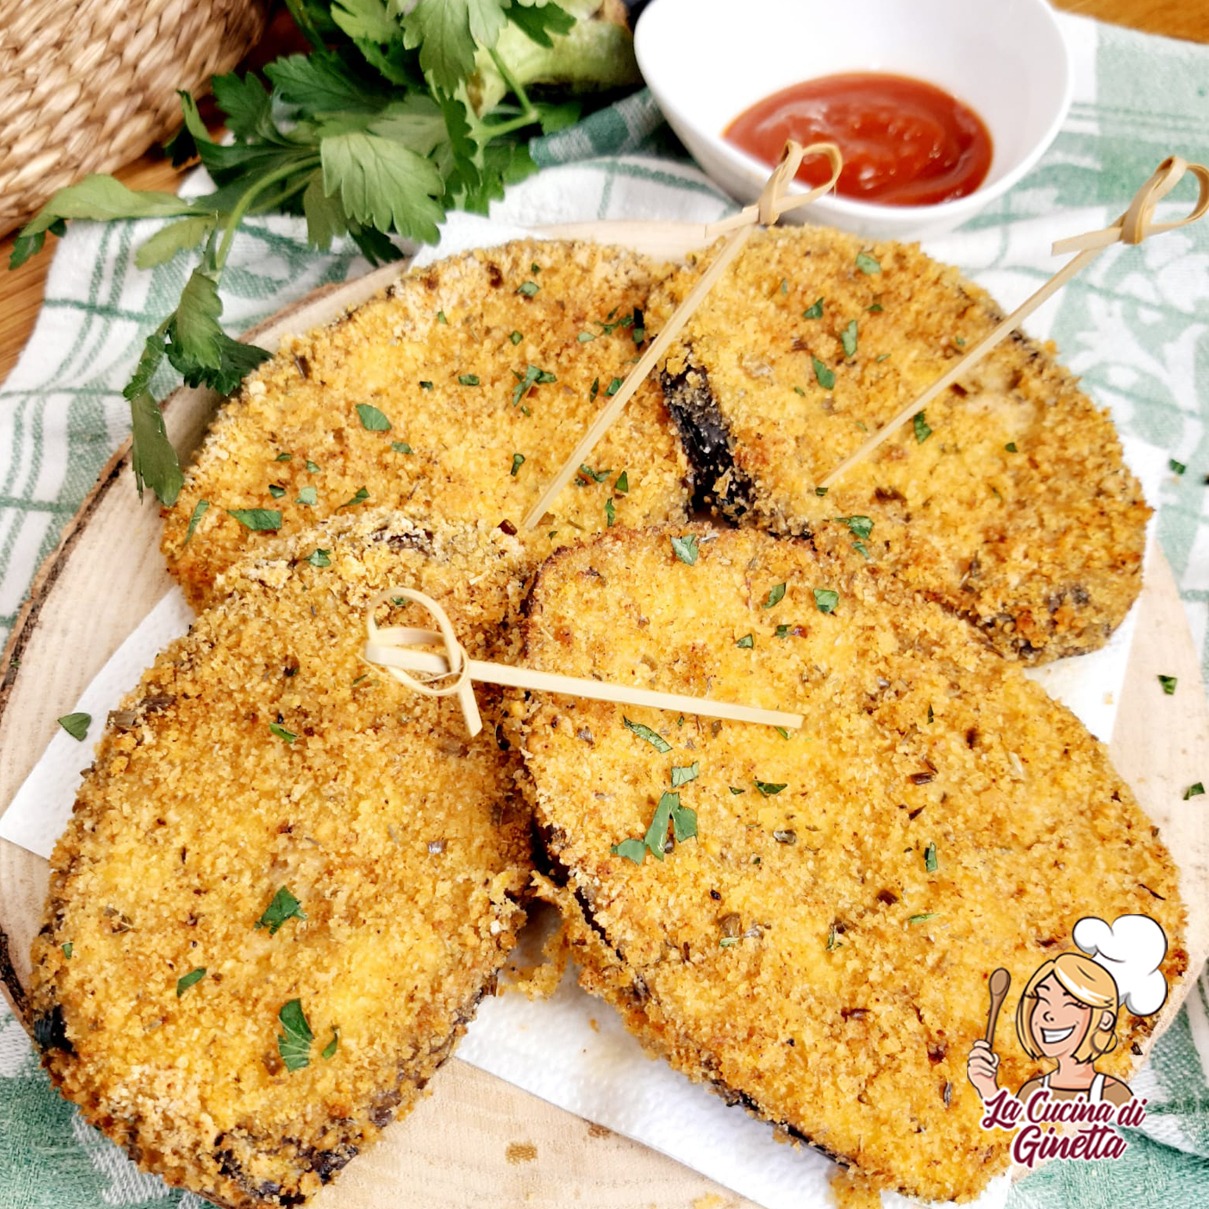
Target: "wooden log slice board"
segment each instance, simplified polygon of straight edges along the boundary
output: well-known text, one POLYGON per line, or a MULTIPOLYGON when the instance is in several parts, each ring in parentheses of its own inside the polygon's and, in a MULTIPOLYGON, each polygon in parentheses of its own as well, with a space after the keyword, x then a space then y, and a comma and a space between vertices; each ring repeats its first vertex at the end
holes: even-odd
MULTIPOLYGON (((456 1207, 477 1203, 559 1209, 572 1202, 589 1209, 656 1203, 668 1206, 746 1206, 750 1203, 666 1157, 551 1105, 454 1058, 433 1082, 431 1095, 314 1200, 317 1209, 368 1209, 388 1201, 397 1206, 456 1207)), ((135 494, 127 444, 114 455, 38 575, 8 643, 0 692, 0 813, 8 805, 56 731, 57 717, 69 710, 104 663, 171 586, 159 550, 159 508, 150 494, 140 503, 135 494)), ((1159 553, 1147 565, 1138 624, 1110 750, 1115 765, 1157 825, 1179 866, 1188 913, 1189 977, 1173 989, 1153 1032, 1159 1035, 1175 1017, 1209 951, 1209 798, 1182 799, 1187 787, 1209 775, 1209 719, 1196 652, 1169 568, 1159 553), (1178 676, 1178 697, 1163 697, 1158 675, 1178 676)), ((0 839, 0 984, 23 1022, 30 944, 39 925, 48 881, 48 862, 0 839)), ((282 336, 330 322, 388 285, 406 267, 394 264, 350 283, 320 291, 247 334, 271 350, 282 336)), ((624 244, 651 255, 677 260, 702 242, 701 226, 667 223, 600 223, 543 229, 546 234, 624 244)), ((169 435, 183 455, 196 448, 219 400, 211 391, 181 389, 164 404, 169 435)))

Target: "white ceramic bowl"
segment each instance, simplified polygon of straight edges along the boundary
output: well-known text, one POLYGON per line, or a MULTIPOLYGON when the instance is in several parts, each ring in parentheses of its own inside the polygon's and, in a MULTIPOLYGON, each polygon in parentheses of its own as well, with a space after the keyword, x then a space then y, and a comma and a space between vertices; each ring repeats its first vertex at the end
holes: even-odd
POLYGON ((723 140, 722 133, 734 118, 765 96, 807 79, 849 71, 881 71, 923 79, 951 93, 979 113, 992 136, 993 158, 985 183, 964 198, 926 206, 890 206, 826 196, 798 213, 797 220, 837 226, 860 234, 888 238, 924 238, 953 230, 1000 196, 1029 171, 1055 137, 1069 109, 1073 76, 1066 45, 1046 0, 758 0, 653 0, 638 20, 634 43, 640 68, 668 122, 706 173, 733 197, 747 204, 758 196, 771 169, 723 140))

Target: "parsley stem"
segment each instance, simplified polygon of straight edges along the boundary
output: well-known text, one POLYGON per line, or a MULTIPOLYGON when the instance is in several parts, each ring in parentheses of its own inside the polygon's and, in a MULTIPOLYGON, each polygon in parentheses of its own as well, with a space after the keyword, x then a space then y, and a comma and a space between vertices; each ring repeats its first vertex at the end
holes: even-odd
POLYGON ((271 186, 282 180, 321 165, 319 155, 309 155, 283 165, 261 177, 244 192, 228 216, 222 240, 215 258, 215 268, 219 273, 224 266, 234 236, 241 222, 252 206, 253 202, 271 186))
MULTIPOLYGON (((515 78, 499 54, 497 49, 493 46, 489 51, 490 56, 505 83, 518 99, 524 111, 521 116, 526 118, 529 123, 537 120, 537 112, 530 101, 524 88, 515 78)), ((499 127, 490 127, 495 131, 499 127)))

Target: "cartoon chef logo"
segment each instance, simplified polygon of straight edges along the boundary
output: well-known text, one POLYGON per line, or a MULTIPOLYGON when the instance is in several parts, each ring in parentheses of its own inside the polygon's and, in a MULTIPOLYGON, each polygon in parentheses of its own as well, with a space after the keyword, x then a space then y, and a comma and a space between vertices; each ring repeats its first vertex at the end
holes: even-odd
POLYGON ((1048 1067, 1032 1076, 1014 1093, 998 1084, 999 1056, 992 1047, 996 1021, 1011 981, 1006 969, 995 970, 989 981, 991 1001, 986 1036, 974 1042, 967 1063, 967 1076, 985 1105, 984 1128, 1019 1129, 1013 1144, 1013 1158, 1027 1165, 1048 1157, 1089 1158, 1119 1157, 1127 1145, 1112 1125, 1138 1126, 1144 1118, 1145 1100, 1136 1100, 1125 1082, 1097 1070, 1096 1062, 1116 1048, 1119 1019, 1123 1009, 1138 1017, 1158 1012, 1167 998, 1167 983, 1159 968, 1168 946, 1161 925, 1145 915, 1125 915, 1111 924, 1091 916, 1079 920, 1071 934, 1079 952, 1065 952, 1043 963, 1031 974, 1016 1007, 1016 1036, 1025 1054, 1048 1067), (1058 1134, 1056 1124, 1078 1124, 1078 1131, 1058 1134))

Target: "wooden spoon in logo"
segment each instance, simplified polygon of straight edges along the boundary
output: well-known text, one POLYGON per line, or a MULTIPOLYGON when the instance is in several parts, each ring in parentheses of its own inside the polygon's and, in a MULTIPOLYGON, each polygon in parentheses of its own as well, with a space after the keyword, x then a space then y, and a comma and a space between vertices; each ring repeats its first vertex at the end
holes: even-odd
POLYGON ((989 978, 988 985, 990 997, 990 1005, 985 1040, 989 1046, 993 1046, 993 1038, 999 1014, 1011 983, 1010 973, 1004 968, 1000 967, 993 971, 989 978))

